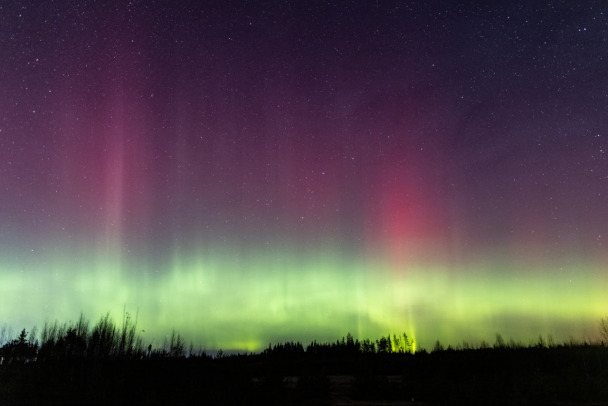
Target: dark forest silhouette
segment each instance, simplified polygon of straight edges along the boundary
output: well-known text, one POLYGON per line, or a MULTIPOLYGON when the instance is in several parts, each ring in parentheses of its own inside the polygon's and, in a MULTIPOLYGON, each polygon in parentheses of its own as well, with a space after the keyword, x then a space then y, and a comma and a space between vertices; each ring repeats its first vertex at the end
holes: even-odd
MULTIPOLYGON (((465 343, 457 348, 443 346, 438 340, 431 351, 421 350, 414 352, 415 342, 405 333, 360 340, 350 334, 332 343, 313 342, 305 347, 300 341, 271 344, 259 353, 227 353, 220 351, 212 356, 191 346, 187 349, 183 338, 174 331, 161 348, 153 348, 137 335, 137 320, 125 312, 121 325, 115 325, 109 314, 103 315, 92 327, 82 314, 75 323, 45 323, 39 335, 35 327, 30 333, 24 329, 13 339, 7 339, 5 329, 0 349, 0 404, 301 404, 346 404, 353 402, 372 404, 376 401, 413 401, 434 404, 608 404, 608 350, 603 343, 574 342, 555 344, 552 339, 540 336, 536 343, 528 345, 504 340, 499 333, 493 346, 483 341, 477 348, 465 343)), ((600 333, 605 340, 606 322, 601 320, 600 333)))

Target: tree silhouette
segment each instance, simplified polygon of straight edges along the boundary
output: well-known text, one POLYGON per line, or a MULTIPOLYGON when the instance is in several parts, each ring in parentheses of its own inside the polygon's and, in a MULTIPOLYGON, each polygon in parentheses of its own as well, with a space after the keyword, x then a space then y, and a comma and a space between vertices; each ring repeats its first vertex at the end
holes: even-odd
POLYGON ((377 352, 380 353, 391 353, 392 351, 392 344, 390 334, 386 337, 382 337, 376 341, 377 347, 377 352))
POLYGON ((4 345, 2 349, 2 357, 4 358, 4 362, 11 363, 27 363, 25 362, 35 361, 38 348, 36 344, 32 344, 28 339, 28 332, 23 328, 17 339, 13 340, 9 343, 4 345))
POLYGON ((120 333, 120 337, 117 350, 117 356, 123 358, 130 357, 135 349, 136 334, 137 316, 134 322, 133 322, 129 313, 125 311, 124 313, 123 324, 120 333))
POLYGON ((169 356, 175 358, 179 358, 184 357, 184 343, 180 335, 173 331, 172 333, 169 345, 169 356))
POLYGON ((118 343, 116 339, 116 329, 110 317, 109 313, 106 313, 106 315, 102 316, 98 322, 93 328, 89 342, 88 355, 93 358, 98 359, 109 358, 114 356, 118 347, 118 343))
POLYGON ((608 317, 600 319, 600 334, 602 341, 604 344, 608 344, 608 317))
POLYGON ((439 340, 436 340, 434 347, 432 351, 435 352, 439 352, 444 350, 444 348, 442 344, 441 344, 439 340))

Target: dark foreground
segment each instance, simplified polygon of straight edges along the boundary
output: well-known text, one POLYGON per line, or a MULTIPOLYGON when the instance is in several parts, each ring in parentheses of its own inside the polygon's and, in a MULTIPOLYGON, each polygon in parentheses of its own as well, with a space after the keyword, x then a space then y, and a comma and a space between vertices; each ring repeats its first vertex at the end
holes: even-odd
POLYGON ((347 405, 449 404, 593 405, 608 404, 608 347, 590 345, 435 351, 431 353, 377 353, 367 354, 336 349, 325 351, 302 351, 301 347, 278 351, 268 350, 261 354, 224 356, 213 358, 206 356, 188 357, 145 357, 127 360, 78 358, 6 363, 0 366, 0 405, 121 404, 128 405, 187 404, 231 405, 306 404, 347 405))

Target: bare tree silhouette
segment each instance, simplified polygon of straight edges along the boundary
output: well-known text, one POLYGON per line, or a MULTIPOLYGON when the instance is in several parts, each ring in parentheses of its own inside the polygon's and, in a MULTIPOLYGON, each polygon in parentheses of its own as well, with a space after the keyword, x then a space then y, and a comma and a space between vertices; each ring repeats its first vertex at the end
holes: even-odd
POLYGON ((600 319, 600 333, 602 341, 604 344, 608 344, 608 317, 600 319))

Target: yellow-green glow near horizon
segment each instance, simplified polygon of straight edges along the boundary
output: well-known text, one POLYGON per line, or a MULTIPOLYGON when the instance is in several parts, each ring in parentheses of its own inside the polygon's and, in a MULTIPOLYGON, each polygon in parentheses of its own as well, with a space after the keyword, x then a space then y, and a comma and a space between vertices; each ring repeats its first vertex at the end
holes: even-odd
POLYGON ((28 272, 5 265, 0 274, 3 302, 0 319, 17 329, 42 324, 51 317, 60 321, 74 320, 81 310, 92 322, 109 310, 116 321, 121 321, 123 309, 133 314, 138 311, 138 326, 144 339, 156 345, 162 345, 165 336, 175 329, 196 346, 254 351, 262 349, 270 342, 297 340, 307 342, 339 339, 348 332, 359 338, 376 338, 389 333, 405 332, 416 340, 418 348, 430 348, 437 338, 444 344, 477 343, 482 339, 492 343, 496 332, 527 344, 541 334, 558 340, 597 338, 597 321, 604 316, 607 303, 600 269, 572 267, 556 273, 554 269, 546 269, 553 275, 549 281, 543 270, 519 268, 508 273, 487 267, 501 267, 499 263, 468 264, 456 269, 430 264, 410 265, 398 273, 390 263, 364 264, 321 253, 305 260, 276 254, 269 257, 248 256, 246 263, 227 254, 175 255, 170 271, 158 271, 128 263, 130 271, 126 273, 116 255, 107 255, 106 259, 95 262, 73 259, 45 265, 51 272, 28 272))

